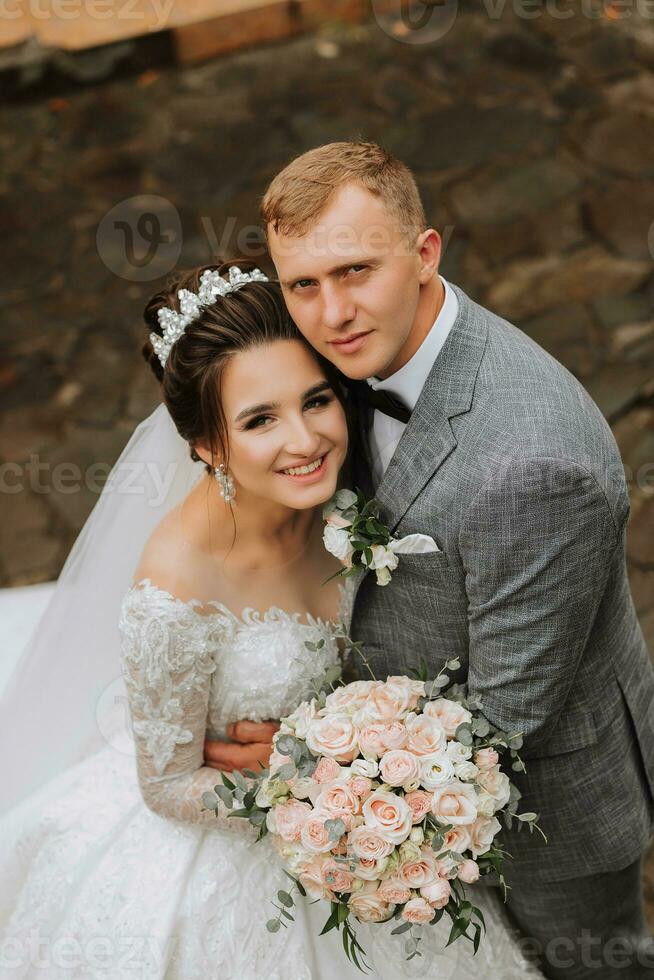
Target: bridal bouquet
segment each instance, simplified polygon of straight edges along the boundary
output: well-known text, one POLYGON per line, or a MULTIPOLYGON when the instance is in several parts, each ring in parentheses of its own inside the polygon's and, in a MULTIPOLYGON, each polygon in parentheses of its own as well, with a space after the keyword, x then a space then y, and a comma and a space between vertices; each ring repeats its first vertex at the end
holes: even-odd
MULTIPOLYGON (((500 754, 507 753, 514 772, 525 768, 518 754, 522 737, 493 730, 475 702, 466 698, 463 688, 454 686, 443 696, 450 681, 447 672, 461 666, 454 659, 434 681, 427 681, 424 663, 414 678, 395 676, 354 682, 321 690, 281 721, 268 767, 259 774, 234 772, 203 797, 204 807, 217 810, 219 798, 238 817, 246 818, 259 829, 258 840, 268 833, 293 887, 277 892, 277 915, 266 924, 273 933, 293 919, 294 893, 330 903, 329 915, 322 932, 342 928, 345 952, 358 968, 365 954, 356 937, 352 921, 377 923, 397 919, 393 933, 406 933, 405 950, 408 959, 420 954, 418 925, 437 922, 446 914, 452 922, 447 945, 463 936, 478 950, 484 915, 467 899, 465 887, 494 870, 503 884, 500 814, 509 827, 515 820, 537 830, 537 814, 517 812, 520 795, 500 763, 500 754)), ((361 644, 350 644, 360 653, 361 644)))

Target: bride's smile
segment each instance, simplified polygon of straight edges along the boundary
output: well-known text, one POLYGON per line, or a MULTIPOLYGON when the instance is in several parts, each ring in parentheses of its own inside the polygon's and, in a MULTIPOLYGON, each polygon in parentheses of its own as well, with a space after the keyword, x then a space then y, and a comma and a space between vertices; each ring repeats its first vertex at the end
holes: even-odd
POLYGON ((295 510, 312 508, 327 501, 336 490, 339 471, 344 462, 348 443, 347 425, 344 411, 331 384, 313 355, 302 340, 278 340, 272 343, 241 352, 231 358, 223 373, 221 399, 226 420, 229 451, 229 469, 234 481, 240 509, 251 502, 259 506, 281 505, 295 510))

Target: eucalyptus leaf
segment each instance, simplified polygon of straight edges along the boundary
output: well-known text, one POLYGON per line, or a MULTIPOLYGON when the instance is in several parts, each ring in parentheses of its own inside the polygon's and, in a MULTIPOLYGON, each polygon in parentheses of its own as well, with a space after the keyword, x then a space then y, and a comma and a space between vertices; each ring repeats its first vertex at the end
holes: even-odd
POLYGON ((219 785, 215 787, 215 791, 217 795, 224 804, 227 807, 231 809, 233 805, 233 797, 231 792, 227 788, 227 787, 219 785))
POLYGON ((281 926, 279 919, 270 919, 266 924, 267 930, 272 933, 276 933, 280 930, 281 926))
POLYGON ((469 724, 464 723, 459 725, 455 732, 455 739, 465 746, 472 746, 473 742, 473 737, 471 727, 469 724))
POLYGON ((294 905, 294 901, 291 895, 287 892, 283 890, 278 890, 277 895, 278 899, 282 905, 288 908, 292 907, 294 905))
POLYGON ((275 775, 279 780, 285 781, 294 778, 297 772, 297 770, 294 762, 285 763, 279 770, 276 770, 275 775))
POLYGON ((215 794, 211 792, 207 791, 202 793, 202 802, 206 809, 214 811, 218 809, 219 801, 215 794))
POLYGON ((233 778, 235 783, 237 787, 245 793, 248 791, 249 787, 247 781, 239 770, 234 770, 233 774, 233 778))

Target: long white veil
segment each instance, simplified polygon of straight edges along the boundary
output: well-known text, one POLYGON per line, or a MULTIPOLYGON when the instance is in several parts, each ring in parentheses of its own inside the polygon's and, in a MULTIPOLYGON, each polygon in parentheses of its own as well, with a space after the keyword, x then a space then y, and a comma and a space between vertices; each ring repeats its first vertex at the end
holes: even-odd
POLYGON ((70 552, 51 599, 5 689, 0 704, 0 810, 4 812, 74 764, 108 744, 118 751, 132 751, 128 730, 127 699, 120 671, 118 623, 121 601, 130 584, 145 542, 164 514, 181 501, 204 471, 203 464, 191 461, 187 443, 178 435, 166 406, 161 404, 134 432, 110 474, 99 499, 70 552))

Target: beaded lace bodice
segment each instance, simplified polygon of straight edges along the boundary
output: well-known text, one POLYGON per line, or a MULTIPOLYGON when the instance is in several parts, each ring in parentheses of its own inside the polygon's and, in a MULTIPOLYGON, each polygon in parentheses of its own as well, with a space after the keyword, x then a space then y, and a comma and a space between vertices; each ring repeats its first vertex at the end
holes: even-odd
MULTIPOLYGON (((340 655, 337 642, 338 624, 273 607, 262 613, 246 608, 239 617, 219 602, 181 601, 145 579, 130 589, 123 600, 120 619, 122 673, 127 686, 140 788, 148 808, 169 819, 234 829, 236 822, 202 809, 201 794, 215 785, 219 776, 215 769, 203 766, 204 738, 224 738, 227 723, 242 719, 257 721, 279 718, 291 712, 298 703, 311 694, 325 670, 336 663, 340 655), (323 641, 319 649, 309 649, 306 644, 316 645, 323 641), (198 611, 209 606, 210 613, 198 611)), ((351 579, 341 587, 340 622, 349 627, 354 591, 351 579)))

